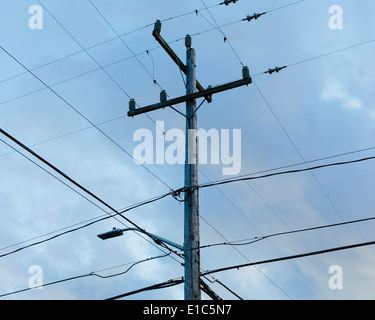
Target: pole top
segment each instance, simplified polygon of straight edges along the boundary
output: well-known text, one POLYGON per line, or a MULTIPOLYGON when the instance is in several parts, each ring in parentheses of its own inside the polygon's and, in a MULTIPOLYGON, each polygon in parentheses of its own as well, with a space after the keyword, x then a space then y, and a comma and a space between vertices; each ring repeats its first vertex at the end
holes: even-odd
POLYGON ((190 35, 186 35, 185 40, 185 45, 188 49, 191 48, 192 43, 192 39, 190 35))

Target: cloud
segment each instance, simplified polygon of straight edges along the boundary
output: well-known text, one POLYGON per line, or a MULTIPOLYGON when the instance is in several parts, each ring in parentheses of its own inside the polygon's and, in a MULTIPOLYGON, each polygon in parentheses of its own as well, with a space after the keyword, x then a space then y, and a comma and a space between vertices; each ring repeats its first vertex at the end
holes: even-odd
POLYGON ((346 109, 362 109, 362 101, 358 98, 350 94, 338 80, 329 79, 326 84, 321 96, 322 96, 323 100, 328 101, 336 101, 340 102, 342 107, 346 109))

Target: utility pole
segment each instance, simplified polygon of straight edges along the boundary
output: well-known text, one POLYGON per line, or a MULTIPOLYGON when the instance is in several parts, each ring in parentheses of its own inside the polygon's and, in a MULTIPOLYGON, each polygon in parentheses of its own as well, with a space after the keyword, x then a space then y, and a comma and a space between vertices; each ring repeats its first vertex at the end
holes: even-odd
MULTIPOLYGON (((187 50, 187 61, 186 65, 184 64, 161 36, 161 22, 157 19, 153 33, 154 37, 186 76, 186 95, 168 100, 165 91, 161 91, 160 102, 155 104, 144 107, 136 108, 136 103, 134 99, 130 99, 129 106, 128 116, 131 117, 167 107, 172 107, 177 104, 186 102, 186 133, 185 156, 184 205, 184 233, 185 275, 184 279, 185 287, 184 300, 201 300, 201 286, 207 292, 207 285, 202 283, 200 276, 200 255, 199 216, 198 170, 197 124, 197 108, 196 99, 200 98, 204 98, 208 103, 212 103, 212 95, 218 93, 251 84, 252 81, 248 67, 243 67, 242 74, 242 79, 214 87, 210 86, 206 89, 196 80, 196 55, 195 51, 191 46, 191 38, 188 34, 185 39, 185 43, 187 50)), ((210 296, 215 296, 210 292, 210 296)))
MULTIPOLYGON (((201 300, 200 281, 200 252, 199 248, 200 244, 199 227, 199 195, 197 187, 198 185, 198 161, 197 138, 197 126, 196 99, 186 101, 186 137, 185 160, 185 196, 184 219, 184 242, 185 264, 185 300, 201 300)), ((187 35, 185 43, 187 50, 187 68, 186 95, 196 93, 196 56, 195 51, 191 46, 191 38, 187 35)))

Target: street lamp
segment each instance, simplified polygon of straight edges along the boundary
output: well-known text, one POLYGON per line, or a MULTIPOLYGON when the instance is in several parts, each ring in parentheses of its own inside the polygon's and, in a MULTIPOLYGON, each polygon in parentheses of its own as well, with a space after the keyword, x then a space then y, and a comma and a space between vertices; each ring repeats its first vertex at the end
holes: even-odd
POLYGON ((161 237, 137 228, 133 228, 119 229, 114 227, 111 231, 96 235, 103 240, 105 240, 123 235, 124 232, 129 231, 134 231, 143 233, 149 236, 158 244, 165 243, 170 245, 182 251, 184 250, 184 247, 180 245, 161 237))

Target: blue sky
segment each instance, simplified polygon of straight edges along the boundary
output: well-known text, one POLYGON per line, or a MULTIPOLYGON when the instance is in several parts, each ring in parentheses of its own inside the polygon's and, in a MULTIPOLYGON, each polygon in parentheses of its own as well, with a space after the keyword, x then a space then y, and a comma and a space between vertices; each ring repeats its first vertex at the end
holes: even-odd
MULTIPOLYGON (((149 1, 92 0, 96 7, 121 37, 123 42, 88 0, 73 1, 43 0, 43 30, 29 29, 29 7, 40 2, 2 0, 0 7, 3 12, 1 46, 68 102, 70 107, 4 52, 0 50, 0 126, 92 192, 118 210, 182 187, 184 170, 183 165, 137 165, 130 156, 137 144, 133 139, 134 131, 144 128, 156 134, 155 121, 164 121, 166 130, 186 128, 184 118, 170 108, 131 118, 126 116, 130 96, 140 107, 158 102, 161 88, 165 89, 170 97, 182 96, 186 90, 179 70, 150 34, 157 19, 163 20, 162 36, 185 62, 184 36, 191 33, 197 56, 197 78, 206 87, 241 79, 242 64, 248 66, 255 84, 215 95, 212 104, 203 104, 198 113, 198 127, 206 129, 242 129, 241 175, 374 147, 375 129, 374 66, 372 56, 375 43, 373 12, 375 4, 372 0, 256 1, 242 0, 224 7, 214 0, 203 1, 211 9, 209 14, 201 0, 181 1, 149 1), (331 30, 329 8, 339 4, 343 10, 343 30, 331 30), (250 22, 240 20, 259 11, 268 14, 250 22), (285 65, 289 67, 271 75, 262 73, 270 68, 285 65), (114 141, 107 138, 74 110, 72 106, 114 141), (222 29, 215 29, 211 14, 222 29)), ((371 217, 375 208, 374 197, 373 162, 352 165, 209 188, 200 190, 201 245, 246 239, 273 233, 371 217)), ((104 212, 1 142, 0 147, 0 255, 58 233, 62 229, 102 216, 104 212)), ((373 299, 375 252, 373 246, 219 273, 214 276, 245 299, 373 299), (343 270, 343 290, 329 289, 329 267, 338 264, 343 270)), ((131 263, 162 254, 160 250, 133 232, 104 242, 95 235, 123 225, 123 220, 109 219, 78 231, 1 258, 0 265, 0 294, 28 288, 30 266, 41 266, 45 283, 119 266, 99 273, 105 276, 124 271, 131 263)), ((201 249, 201 269, 207 270, 373 240, 373 221, 353 225, 276 237, 241 247, 220 246, 201 249)), ((8 299, 103 299, 182 276, 181 260, 165 257, 137 265, 124 275, 106 279, 87 277, 13 295, 8 299)), ((148 231, 182 244, 183 240, 183 206, 170 196, 161 200, 125 213, 127 217, 148 231)), ((131 299, 183 299, 183 285, 134 295, 131 299)), ((223 179, 222 165, 200 165, 199 181, 203 183, 223 179)), ((319 162, 346 161, 375 154, 370 150, 319 162)), ((226 300, 236 297, 217 283, 211 283, 211 288, 226 300)))

